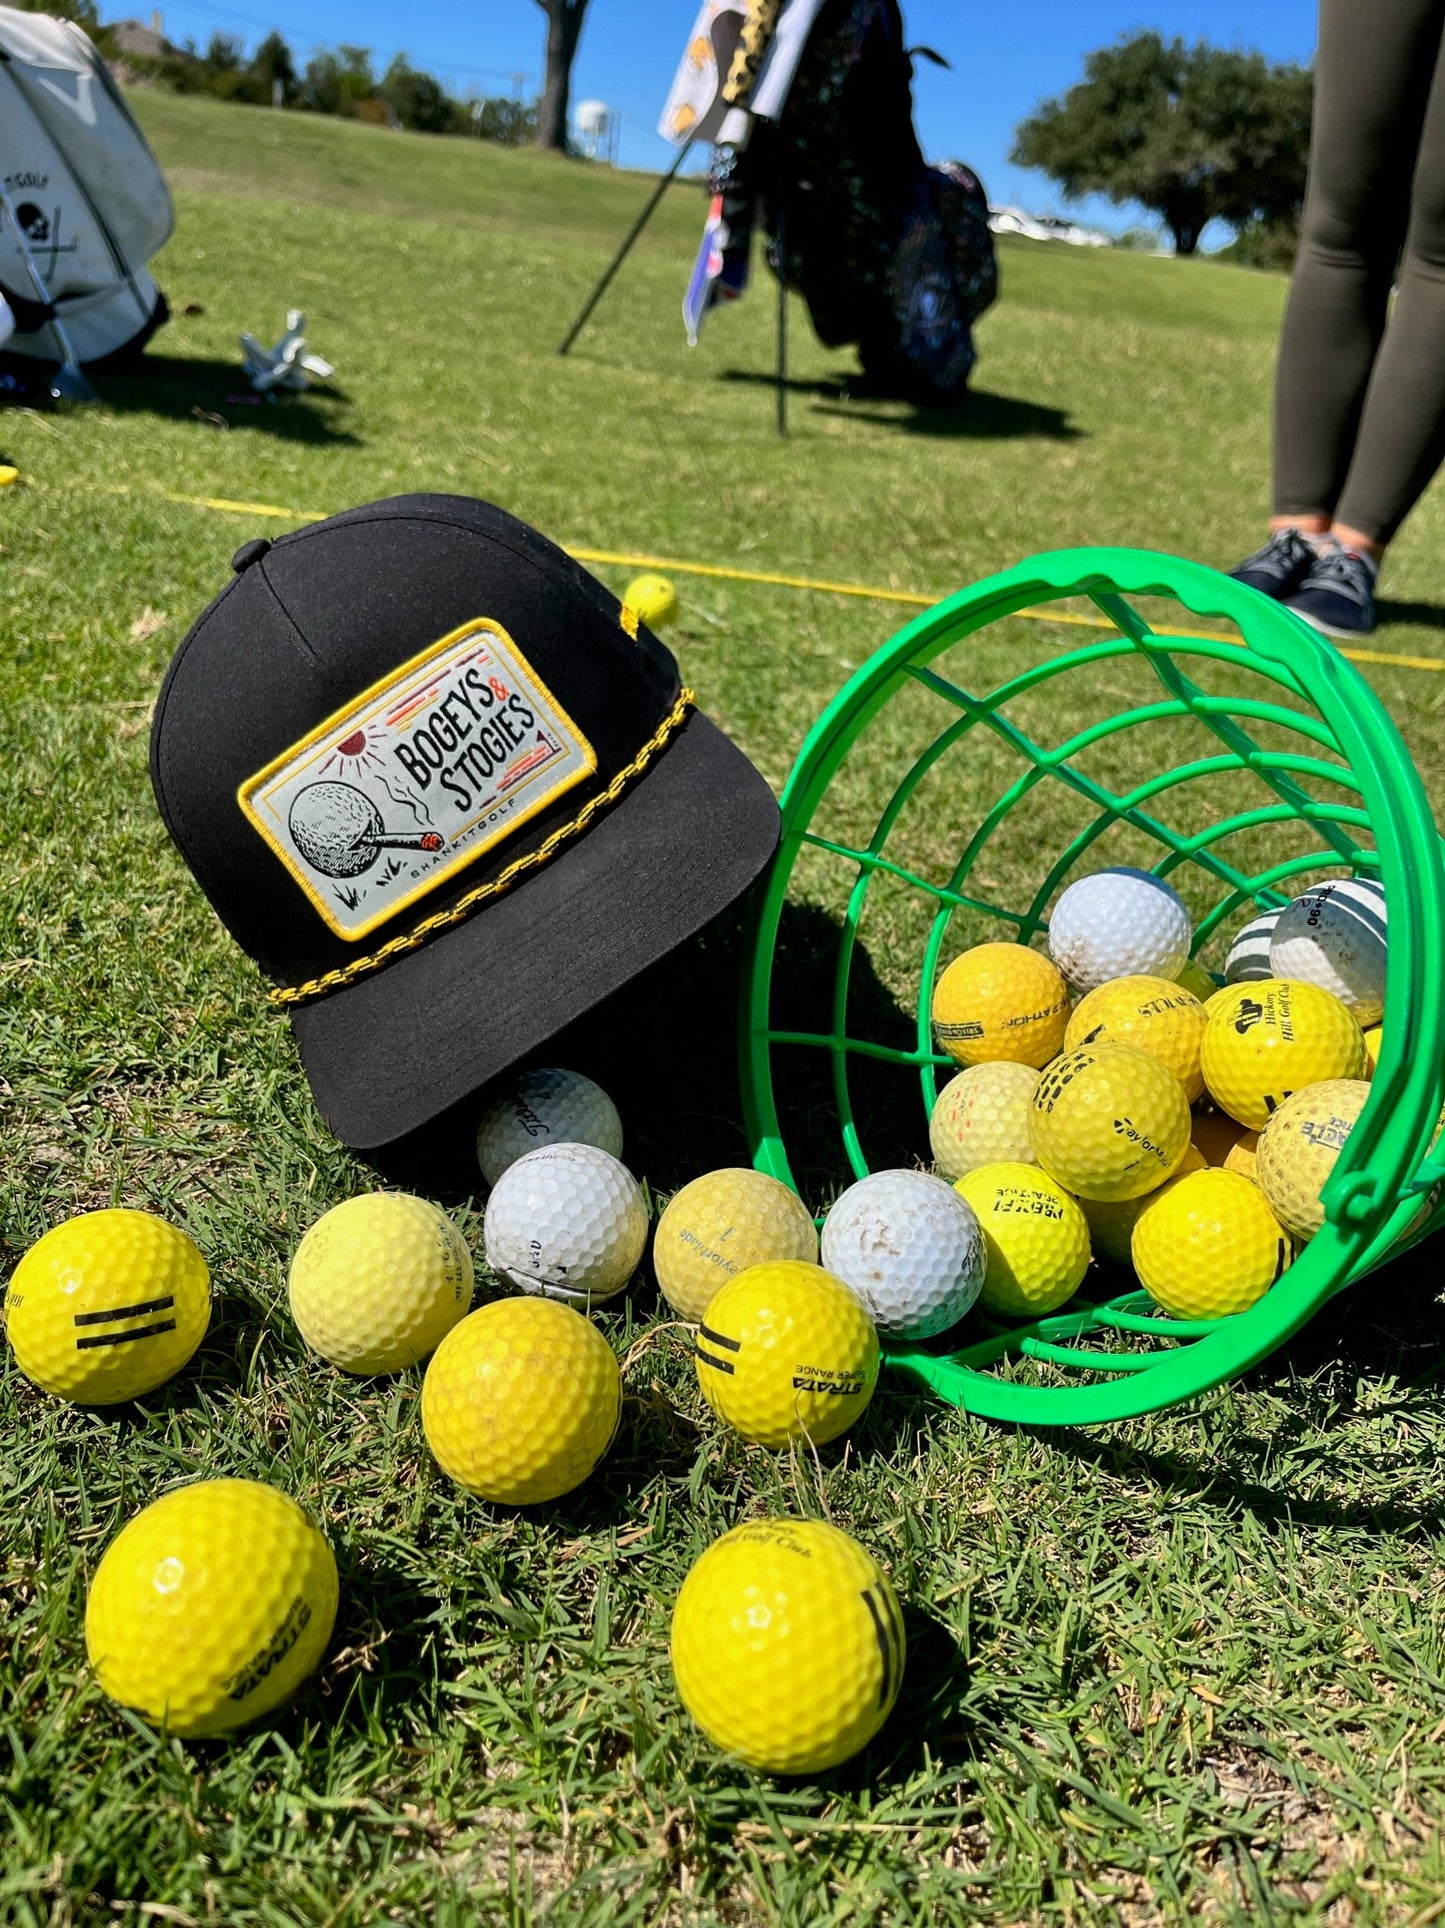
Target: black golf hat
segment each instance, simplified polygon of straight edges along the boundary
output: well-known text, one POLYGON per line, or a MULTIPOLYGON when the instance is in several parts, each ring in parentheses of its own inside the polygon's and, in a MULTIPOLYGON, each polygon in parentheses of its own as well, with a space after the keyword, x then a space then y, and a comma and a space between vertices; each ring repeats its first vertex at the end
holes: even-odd
POLYGON ((768 785, 743 754, 693 706, 671 655, 608 591, 548 540, 496 507, 464 497, 415 495, 370 504, 236 554, 234 578, 198 619, 169 665, 150 738, 153 786, 165 824, 225 926, 273 982, 272 999, 287 1011, 317 1104, 336 1136, 359 1150, 384 1146, 425 1124, 485 1084, 707 924, 745 891, 776 848, 780 815, 768 785))

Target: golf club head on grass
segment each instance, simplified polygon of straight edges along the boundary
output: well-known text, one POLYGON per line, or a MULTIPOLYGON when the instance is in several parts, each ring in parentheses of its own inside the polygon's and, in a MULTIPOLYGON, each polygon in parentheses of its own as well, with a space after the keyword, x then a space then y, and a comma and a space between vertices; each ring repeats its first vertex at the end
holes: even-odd
POLYGON ((52 401, 59 407, 66 408, 94 403, 98 399, 94 388, 77 363, 67 360, 50 379, 48 389, 52 401))

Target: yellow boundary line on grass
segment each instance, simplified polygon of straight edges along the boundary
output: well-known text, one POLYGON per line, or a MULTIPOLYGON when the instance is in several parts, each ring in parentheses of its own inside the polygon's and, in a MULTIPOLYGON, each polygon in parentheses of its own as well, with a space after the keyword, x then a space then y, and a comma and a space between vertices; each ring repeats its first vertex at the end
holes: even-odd
MULTIPOLYGON (((565 551, 577 561, 684 574, 886 602, 918 608, 932 607, 943 598, 901 590, 702 563, 683 559, 574 547, 565 551)), ((146 491, 172 503, 213 512, 290 520, 305 524, 325 520, 327 512, 305 511, 269 504, 190 496, 146 487, 146 491)), ((1359 648, 1342 648, 1341 653, 1352 661, 1397 667, 1431 673, 1445 673, 1445 660, 1359 648)), ((1014 612, 1026 620, 1112 631, 1116 626, 1106 618, 1044 608, 1014 612)), ((1159 628, 1153 633, 1168 637, 1196 637, 1245 646, 1236 635, 1198 628, 1159 628)), ((136 492, 130 485, 93 485, 102 493, 126 495, 136 492)))

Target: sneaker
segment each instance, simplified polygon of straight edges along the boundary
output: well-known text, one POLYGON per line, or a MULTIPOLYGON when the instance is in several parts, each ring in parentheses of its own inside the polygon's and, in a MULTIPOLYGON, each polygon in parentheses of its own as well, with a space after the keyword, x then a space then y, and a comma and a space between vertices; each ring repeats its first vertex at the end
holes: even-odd
POLYGON ((1346 640, 1370 635, 1375 627, 1374 591, 1378 572, 1376 565, 1360 553, 1336 543, 1318 555, 1298 591, 1285 599, 1285 605, 1327 636, 1346 640))
POLYGON ((1229 573, 1232 577, 1276 600, 1282 600, 1293 594, 1302 584, 1317 560, 1318 551, 1314 543, 1295 528, 1290 527, 1274 532, 1266 545, 1243 561, 1229 573))

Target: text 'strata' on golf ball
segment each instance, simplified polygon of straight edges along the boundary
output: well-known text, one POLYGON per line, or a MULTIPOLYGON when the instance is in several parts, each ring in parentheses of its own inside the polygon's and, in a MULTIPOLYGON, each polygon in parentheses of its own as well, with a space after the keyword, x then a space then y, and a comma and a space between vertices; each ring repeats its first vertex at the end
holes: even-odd
POLYGON ((503 1299, 480 1307, 450 1331, 434 1353, 423 1384, 422 1419, 427 1441, 437 1462, 452 1479, 477 1496, 501 1505, 531 1505, 557 1498, 582 1485, 608 1450, 616 1431, 621 1407, 621 1376, 615 1353, 594 1324, 570 1307, 547 1299, 503 1299))
MULTIPOLYGON (((1156 1192, 1129 1199, 1116 1201, 1079 1200, 1087 1223, 1092 1249, 1097 1254, 1121 1265, 1132 1263, 1132 1239, 1134 1227, 1141 1212, 1156 1192)), ((1176 1176, 1208 1168, 1206 1160, 1191 1141, 1176 1171, 1176 1176)))
POLYGON ((929 1121, 930 1145, 939 1174, 951 1181, 980 1165, 1001 1162, 1035 1162, 1029 1129, 1030 1105, 1040 1074, 1033 1066, 1002 1060, 966 1067, 949 1080, 938 1093, 929 1121))
POLYGON ((566 1143, 531 1151, 504 1171, 487 1201, 484 1224, 485 1258, 494 1272, 524 1292, 555 1298, 582 1308, 604 1303, 623 1289, 635 1273, 646 1245, 649 1218, 638 1182, 621 1162, 596 1146, 566 1143))
POLYGON ((1272 934, 1281 914, 1280 908, 1257 913, 1234 937, 1227 954, 1224 976, 1226 985, 1266 980, 1275 975, 1270 960, 1272 934))
POLYGON ((1130 1045, 1108 1043, 1082 1047, 1064 1054, 1045 1069, 1032 1102, 1031 1131, 1035 1154, 1043 1168, 1071 1193, 1100 1200, 1119 1200, 1139 1196, 1156 1188, 1175 1171, 1189 1141, 1191 1114, 1182 1085, 1158 1059, 1130 1045))
POLYGON ((1180 1082, 1191 1104, 1204 1092, 1200 1056, 1206 1014, 1198 998, 1173 981, 1145 974, 1113 979, 1088 992, 1074 1008, 1065 1033, 1065 1050, 1106 1042, 1129 1044, 1157 1058, 1180 1082))
POLYGON ((985 1237, 987 1267, 979 1301, 988 1311, 1010 1318, 1038 1317, 1057 1308, 1074 1295, 1088 1268, 1091 1252, 1087 1225, 1079 1203, 1039 1167, 1019 1163, 1002 1163, 973 1170, 956 1181, 955 1188, 972 1207, 985 1237))
POLYGON ((947 1330, 969 1311, 982 1288, 986 1259, 984 1240, 974 1211, 946 1180, 915 1170, 873 1172, 844 1191, 829 1211, 821 1235, 822 1265, 857 1294, 884 1340, 919 1339, 947 1330))
POLYGON ((100 1685, 108 1697, 183 1736, 213 1736, 244 1725, 282 1705, 317 1667, 331 1637, 338 1603, 338 1573, 330 1547, 300 1505, 273 1487, 248 1480, 206 1480, 168 1493, 131 1519, 107 1548, 91 1585, 84 1624, 88 1655, 100 1685))
POLYGON ((1374 878, 1327 879, 1298 896, 1280 912, 1270 940, 1271 977, 1309 983, 1329 992, 1349 1008, 1362 1028, 1376 1023, 1383 1014, 1387 963, 1387 921, 1384 889, 1374 878))
POLYGON ((1070 985, 1085 992, 1113 978, 1146 973, 1172 980, 1189 957, 1193 929, 1186 908, 1171 886, 1149 871, 1119 866, 1082 877, 1065 889, 1049 917, 1048 952, 1070 985))
POLYGON ((812 1216, 794 1192, 775 1178, 750 1168, 724 1168, 692 1180, 673 1197, 660 1218, 653 1241, 653 1263, 660 1289, 668 1304, 686 1321, 701 1322, 714 1295, 732 1278, 763 1261, 790 1259, 817 1262, 819 1237, 812 1216))
POLYGON ((1287 1230, 1279 1223, 1260 1189, 1238 1173, 1212 1168, 1177 1177, 1145 1201, 1132 1232, 1132 1260, 1140 1283, 1161 1309, 1173 1317, 1188 1320, 1222 1318, 1247 1310, 1277 1282, 1292 1261, 1295 1249, 1287 1230))
POLYGON ((1282 1102, 1259 1134, 1256 1160, 1257 1182, 1275 1215, 1296 1240, 1309 1241, 1317 1235, 1325 1222, 1320 1193, 1369 1097, 1370 1083, 1362 1079, 1337 1079, 1309 1086, 1282 1102))
POLYGON ((623 1149, 623 1129, 617 1109, 606 1092, 592 1080, 579 1073, 561 1068, 543 1067, 523 1072, 485 1107, 477 1129, 478 1164, 488 1184, 495 1187, 505 1170, 517 1159, 545 1145, 568 1142, 590 1144, 620 1160, 623 1149))
POLYGON ((329 1210, 306 1233, 291 1262, 288 1290, 291 1313, 309 1348, 345 1371, 362 1376, 401 1371, 425 1358, 469 1309, 473 1288, 473 1265, 466 1243, 449 1217, 430 1202, 405 1193, 376 1192, 355 1197, 329 1210))
POLYGON ((1273 979, 1234 986, 1232 997, 1216 1003, 1207 1021, 1201 1058, 1206 1085, 1214 1103, 1246 1126, 1261 1130, 1273 1111, 1295 1092, 1328 1079, 1363 1077, 1367 1060, 1361 1029, 1352 1015, 1333 995, 1312 985, 1273 979))
POLYGON ((1060 1051, 1068 1013, 1068 989, 1058 971, 1044 956, 1018 943, 985 943, 963 953, 950 963, 934 987, 931 1010, 934 1032, 943 1051, 963 1066, 1004 1059, 1040 1068, 1060 1051))
POLYGON ((625 589, 623 603, 649 629, 657 631, 673 622, 678 614, 678 598, 671 579, 656 573, 645 573, 634 578, 625 589))
POLYGON ((861 1416, 873 1396, 881 1358, 877 1331, 864 1306, 844 1283, 819 1267, 802 1261, 774 1261, 755 1266, 722 1287, 709 1306, 695 1341, 695 1367, 703 1394, 717 1416, 750 1442, 778 1451, 798 1441, 821 1445, 841 1435, 861 1416))
POLYGON ((185 1233, 149 1212, 116 1208, 79 1215, 55 1227, 26 1252, 9 1283, 5 1305, 5 1326, 20 1369, 34 1384, 57 1396, 81 1404, 110 1405, 136 1398, 167 1382, 190 1360, 208 1329, 211 1305, 209 1274, 201 1253, 185 1233))
POLYGON ((693 1565, 678 1596, 671 1627, 671 1657, 681 1699, 691 1717, 713 1743, 760 1773, 799 1775, 824 1772, 853 1756, 879 1731, 896 1701, 905 1664, 906 1644, 899 1600, 887 1575, 874 1557, 848 1535, 828 1524, 792 1519, 746 1521, 715 1541, 693 1565))

